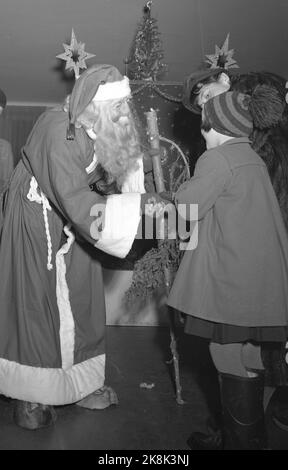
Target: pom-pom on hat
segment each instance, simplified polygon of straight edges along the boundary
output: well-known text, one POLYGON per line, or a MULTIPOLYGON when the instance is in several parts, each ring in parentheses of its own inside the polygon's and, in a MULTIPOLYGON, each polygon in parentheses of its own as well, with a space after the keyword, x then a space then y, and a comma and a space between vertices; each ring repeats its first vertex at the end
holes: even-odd
POLYGON ((256 86, 251 96, 251 102, 249 107, 253 120, 254 125, 259 129, 264 129, 272 127, 278 125, 282 118, 285 108, 286 104, 279 92, 275 87, 263 84, 256 86))
POLYGON ((103 101, 115 99, 120 99, 130 95, 131 91, 129 85, 129 81, 127 77, 123 77, 115 66, 104 64, 95 64, 80 75, 76 82, 72 91, 69 103, 69 127, 67 133, 67 140, 73 140, 75 136, 75 122, 91 101, 103 101))
POLYGON ((204 106, 204 116, 207 116, 211 126, 218 133, 233 137, 249 137, 253 129, 253 119, 249 109, 251 101, 251 97, 242 93, 236 92, 225 92, 207 101, 204 106))
POLYGON ((7 101, 7 99, 5 94, 0 88, 0 107, 2 107, 4 109, 6 105, 7 101))

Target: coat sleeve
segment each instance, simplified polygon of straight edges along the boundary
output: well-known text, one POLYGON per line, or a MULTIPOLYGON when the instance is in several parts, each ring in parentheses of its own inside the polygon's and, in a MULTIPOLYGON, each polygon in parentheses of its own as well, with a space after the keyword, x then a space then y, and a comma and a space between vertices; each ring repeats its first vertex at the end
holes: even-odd
POLYGON ((75 141, 70 142, 65 140, 55 139, 50 137, 46 149, 44 149, 42 165, 35 172, 35 176, 42 191, 50 201, 81 236, 96 247, 112 255, 124 258, 128 253, 136 236, 140 219, 140 206, 141 198, 140 194, 119 194, 105 197, 91 191, 82 155, 83 150, 79 144, 75 141))
POLYGON ((175 196, 175 201, 179 211, 181 208, 180 215, 184 212, 187 220, 195 220, 195 210, 191 210, 190 205, 198 205, 198 220, 201 220, 214 205, 216 201, 223 191, 231 179, 232 173, 226 160, 219 152, 214 149, 206 151, 199 159, 196 165, 194 175, 190 180, 181 185, 175 196))

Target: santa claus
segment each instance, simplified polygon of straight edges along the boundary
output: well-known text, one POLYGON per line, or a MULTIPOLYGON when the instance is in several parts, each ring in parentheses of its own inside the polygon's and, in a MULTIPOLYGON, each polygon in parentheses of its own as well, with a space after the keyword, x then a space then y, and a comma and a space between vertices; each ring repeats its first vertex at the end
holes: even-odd
MULTIPOLYGON (((101 266, 97 254, 100 250, 121 258, 126 257, 137 234, 141 218, 140 212, 149 196, 144 189, 143 155, 136 123, 129 102, 131 94, 128 78, 122 76, 116 68, 110 65, 95 65, 85 71, 76 82, 67 107, 49 110, 40 116, 27 141, 5 197, 4 216, 1 228, 0 265, 6 269, 0 285, 0 393, 14 399, 15 407, 14 417, 17 424, 28 429, 35 429, 54 423, 56 418, 54 406, 75 403, 90 409, 98 409, 117 403, 117 396, 111 388, 104 385, 105 375, 105 306, 101 266), (91 185, 100 180, 103 173, 117 188, 117 194, 104 195, 91 190, 91 185)), ((153 201, 161 201, 155 194, 153 201)))

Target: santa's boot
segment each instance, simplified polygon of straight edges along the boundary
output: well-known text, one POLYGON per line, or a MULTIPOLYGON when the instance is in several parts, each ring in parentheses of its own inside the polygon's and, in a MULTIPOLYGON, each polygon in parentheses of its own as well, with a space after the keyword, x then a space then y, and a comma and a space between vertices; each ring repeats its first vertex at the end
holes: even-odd
POLYGON ((119 403, 117 395, 115 391, 111 387, 104 385, 103 387, 95 391, 80 401, 75 404, 78 406, 92 410, 101 410, 106 408, 112 405, 116 405, 119 403))
POLYGON ((252 378, 248 378, 220 373, 219 375, 221 395, 224 433, 224 450, 262 450, 266 448, 266 438, 263 403, 264 385, 264 378, 263 373, 252 378))
POLYGON ((14 422, 19 426, 31 430, 35 430, 52 425, 56 422, 57 416, 53 406, 38 404, 22 401, 15 400, 14 409, 14 422))

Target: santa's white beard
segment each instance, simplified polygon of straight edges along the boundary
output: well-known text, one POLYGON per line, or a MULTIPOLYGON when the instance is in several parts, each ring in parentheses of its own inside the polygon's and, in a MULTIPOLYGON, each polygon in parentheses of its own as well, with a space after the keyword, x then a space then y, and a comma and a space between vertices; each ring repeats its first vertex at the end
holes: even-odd
POLYGON ((139 133, 133 112, 129 108, 129 112, 120 114, 116 121, 108 116, 103 115, 103 119, 95 123, 95 132, 97 136, 95 143, 95 153, 97 156, 98 162, 107 174, 107 178, 110 182, 115 181, 119 189, 120 189, 128 174, 138 168, 138 161, 142 153, 140 143, 139 133))

